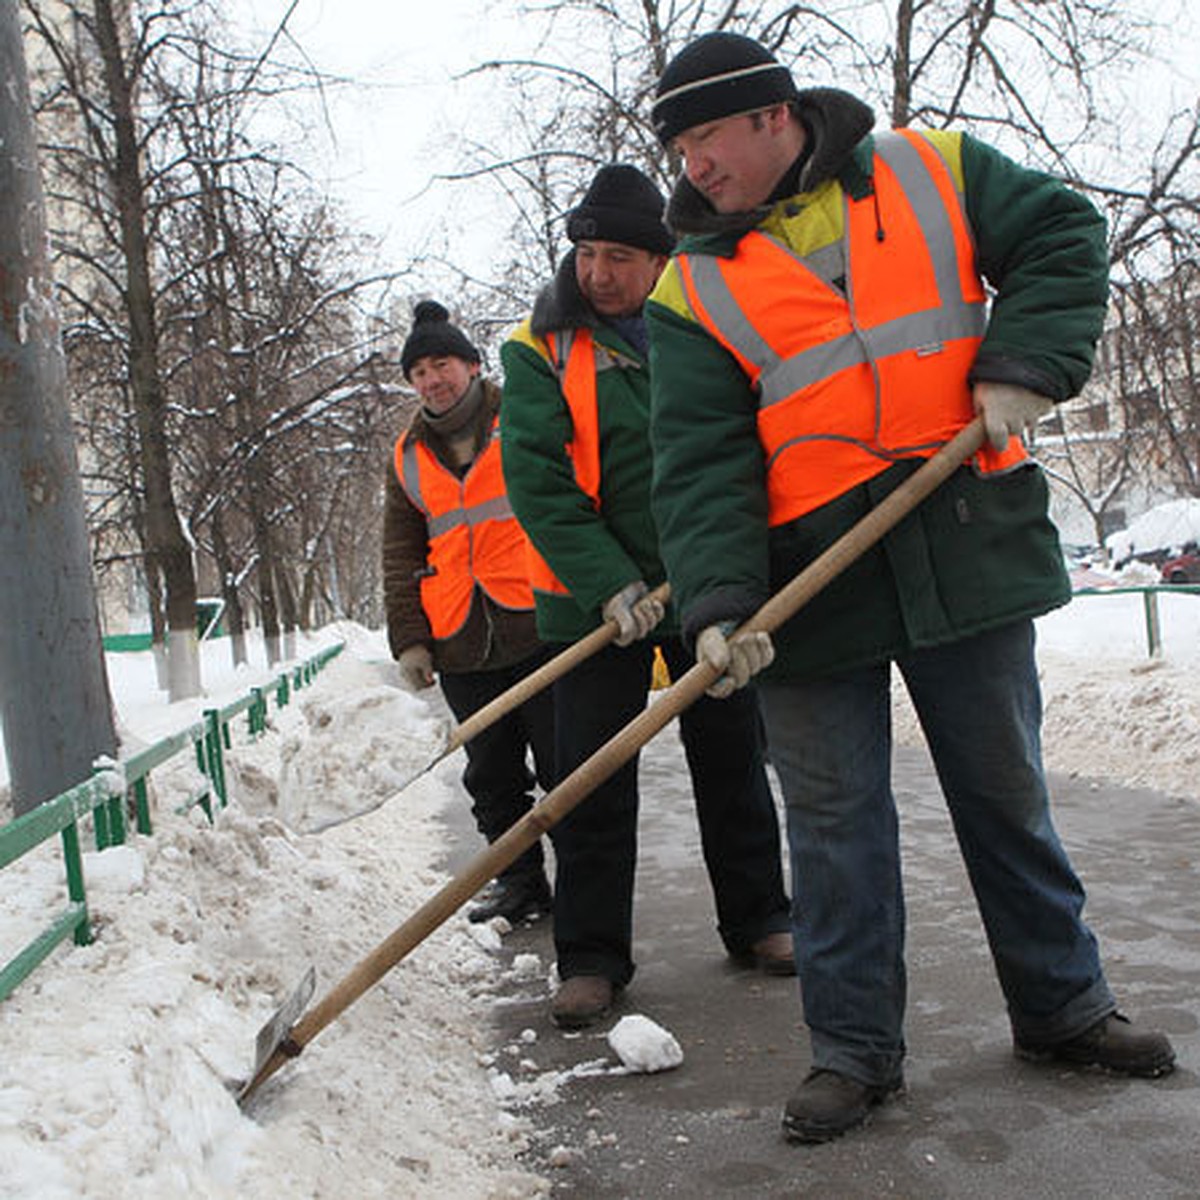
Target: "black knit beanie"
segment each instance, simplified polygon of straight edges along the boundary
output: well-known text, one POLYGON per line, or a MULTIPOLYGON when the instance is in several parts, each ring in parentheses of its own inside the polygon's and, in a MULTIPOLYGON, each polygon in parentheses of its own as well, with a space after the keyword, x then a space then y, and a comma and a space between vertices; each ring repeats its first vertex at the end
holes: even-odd
POLYGON ((664 199, 651 179, 631 165, 613 164, 601 168, 592 181, 580 204, 569 214, 566 225, 568 238, 574 243, 584 240, 608 241, 643 249, 658 254, 669 255, 673 248, 673 239, 663 222, 664 199))
POLYGON ((694 126, 725 117, 752 112, 798 98, 793 76, 760 42, 738 34, 718 32, 702 35, 679 52, 666 66, 658 83, 651 118, 657 137, 665 147, 679 134, 694 126))
POLYGON ((460 358, 470 363, 481 363, 480 353, 459 328, 450 323, 448 310, 434 300, 424 300, 415 305, 412 328, 401 352, 401 367, 406 380, 414 363, 423 356, 451 356, 460 358))

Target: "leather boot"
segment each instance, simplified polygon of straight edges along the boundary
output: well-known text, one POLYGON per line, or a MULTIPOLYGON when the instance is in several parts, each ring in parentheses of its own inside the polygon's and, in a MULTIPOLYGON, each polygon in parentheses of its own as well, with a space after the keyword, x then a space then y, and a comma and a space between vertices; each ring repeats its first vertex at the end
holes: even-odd
POLYGON ((541 872, 497 879, 490 890, 467 913, 468 920, 473 923, 483 923, 495 917, 503 917, 513 925, 526 921, 536 920, 551 910, 552 898, 550 886, 541 872))
POLYGON ((836 1072, 823 1069, 813 1069, 786 1103, 782 1123, 787 1140, 812 1144, 826 1142, 863 1123, 872 1108, 883 1102, 888 1096, 901 1090, 904 1083, 900 1077, 888 1085, 868 1085, 836 1072))
POLYGON ((792 934, 786 931, 777 931, 763 936, 746 948, 730 952, 730 957, 739 965, 756 969, 770 976, 794 976, 796 972, 792 934))
POLYGON ((1117 1073, 1146 1078, 1155 1078, 1169 1074, 1175 1067, 1175 1055, 1172 1045, 1165 1035, 1156 1031, 1141 1031, 1123 1014, 1113 1012, 1072 1038, 1044 1044, 1015 1041, 1014 1048, 1017 1056, 1030 1061, 1053 1061, 1082 1066, 1091 1066, 1117 1073))
POLYGON ((596 1023, 610 1011, 615 995, 616 989, 611 981, 605 977, 596 975, 575 975, 563 981, 552 1002, 551 1015, 554 1022, 559 1028, 573 1030, 585 1028, 596 1023))

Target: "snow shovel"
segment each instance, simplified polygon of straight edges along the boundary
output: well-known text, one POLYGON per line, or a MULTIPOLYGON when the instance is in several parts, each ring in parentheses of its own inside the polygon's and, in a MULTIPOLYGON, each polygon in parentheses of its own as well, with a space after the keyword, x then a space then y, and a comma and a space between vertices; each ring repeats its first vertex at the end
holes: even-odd
MULTIPOLYGON (((698 662, 646 709, 561 782, 510 829, 476 857, 372 951, 289 1029, 279 1028, 286 1023, 272 1018, 270 1036, 260 1036, 255 1072, 236 1095, 243 1106, 262 1084, 311 1040, 451 916, 488 881, 497 875, 588 796, 592 790, 637 754, 650 739, 699 698, 718 676, 713 668, 698 662), (278 1039, 272 1048, 268 1042, 278 1032, 278 1039)), ((978 417, 761 607, 737 632, 775 631, 911 511, 983 445, 986 436, 982 420, 978 417)))
MULTIPOLYGON (((523 678, 468 717, 451 732, 444 747, 427 764, 388 795, 350 813, 337 816, 307 828, 302 832, 314 834, 339 826, 376 810, 417 781, 484 730, 570 671, 577 665, 613 641, 619 632, 616 620, 609 620, 523 678)), ((665 583, 649 592, 649 596, 659 600, 665 607, 670 597, 670 585, 665 583)))

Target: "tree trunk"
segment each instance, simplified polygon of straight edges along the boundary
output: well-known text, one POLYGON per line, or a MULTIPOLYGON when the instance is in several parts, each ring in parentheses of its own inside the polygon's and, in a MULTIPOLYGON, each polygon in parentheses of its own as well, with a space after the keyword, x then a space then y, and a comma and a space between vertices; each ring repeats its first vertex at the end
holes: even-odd
POLYGON ((282 563, 277 560, 275 573, 277 582, 276 589, 279 600, 283 631, 284 660, 295 659, 297 652, 297 619, 295 593, 290 576, 282 563))
POLYGON ((147 559, 160 573, 166 594, 169 695, 172 702, 200 693, 199 657, 196 630, 196 586, 191 548, 185 536, 174 500, 148 242, 145 225, 144 188, 135 129, 133 87, 119 37, 111 0, 94 0, 97 42, 103 64, 106 89, 112 115, 115 145, 112 173, 126 274, 125 299, 129 320, 129 383, 136 416, 145 498, 147 559))
POLYGON ((213 554, 219 575, 222 597, 225 603, 225 622, 230 638, 233 664, 237 666, 247 663, 245 628, 245 619, 229 546, 222 514, 218 511, 212 519, 212 532, 213 554))
POLYGON ((97 758, 117 751, 74 439, 66 393, 65 372, 46 250, 45 216, 23 50, 21 24, 12 0, 0 0, 0 213, 0 415, 0 695, 0 706, 15 814, 22 814, 88 777, 97 758))

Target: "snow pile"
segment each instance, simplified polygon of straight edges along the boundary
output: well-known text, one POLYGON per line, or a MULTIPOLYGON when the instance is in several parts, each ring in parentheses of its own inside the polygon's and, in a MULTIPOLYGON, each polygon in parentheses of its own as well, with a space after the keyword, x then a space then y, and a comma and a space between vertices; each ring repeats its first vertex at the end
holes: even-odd
MULTIPOLYGON (((486 1048, 496 959, 458 915, 326 1028, 241 1111, 230 1088, 252 1069, 256 1033, 314 962, 320 999, 445 881, 436 864, 445 845, 440 810, 459 799, 437 772, 420 780, 393 804, 317 838, 292 832, 277 814, 316 811, 354 808, 428 753, 430 716, 409 695, 386 696, 373 664, 345 652, 271 719, 271 731, 252 748, 238 736, 229 763, 235 799, 210 828, 199 808, 177 816, 174 804, 194 769, 183 754, 154 776, 153 835, 86 858, 85 873, 97 940, 89 947, 63 946, 0 1006, 0 1195, 51 1200, 74 1198, 289 1196, 524 1197, 545 1194, 544 1183, 515 1164, 525 1144, 524 1123, 498 1106, 479 1061, 486 1048)), ((66 903, 56 839, 0 872, 1 962, 66 903)))
POLYGON ((1113 563, 1119 565, 1135 555, 1160 550, 1178 554, 1187 543, 1200 543, 1200 499, 1189 498, 1170 501, 1152 508, 1131 522, 1128 528, 1111 534, 1106 540, 1105 544, 1113 563))
MULTIPOLYGON (((1200 595, 1159 592, 1156 599, 1163 654, 1158 660, 1148 656, 1143 596, 1129 593, 1084 595, 1036 621, 1044 714, 1042 736, 1044 759, 1048 770, 1128 786, 1143 786, 1196 801, 1200 761, 1200 595)), ((893 711, 897 741, 910 745, 924 745, 922 734, 897 672, 893 679, 893 711)))
POLYGON ((617 1054, 625 1068, 632 1073, 651 1073, 672 1069, 682 1064, 684 1056, 681 1046, 674 1036, 651 1019, 641 1014, 631 1014, 621 1018, 608 1034, 608 1043, 617 1054))

